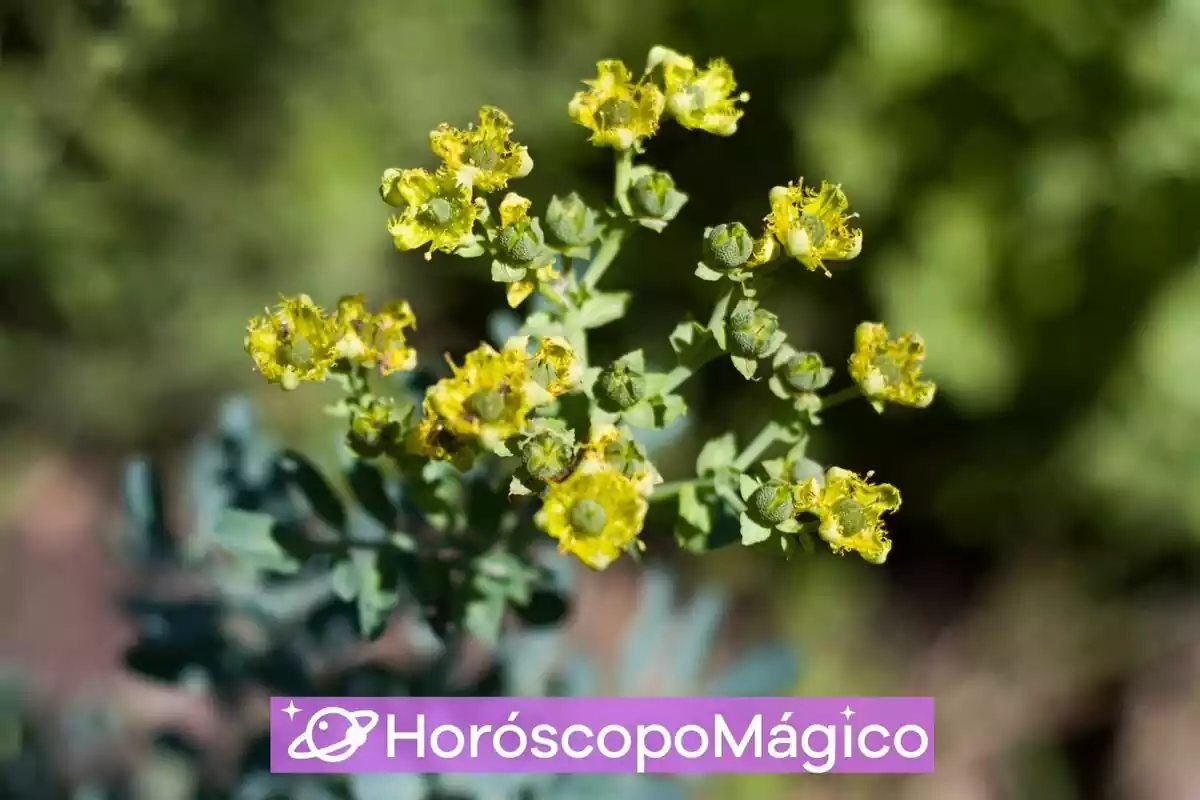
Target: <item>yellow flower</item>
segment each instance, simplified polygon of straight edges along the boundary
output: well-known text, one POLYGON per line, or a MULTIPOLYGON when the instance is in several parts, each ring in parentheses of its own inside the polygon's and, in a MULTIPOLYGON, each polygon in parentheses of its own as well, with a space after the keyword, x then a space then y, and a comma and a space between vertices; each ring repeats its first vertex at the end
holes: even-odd
POLYGON ((663 482, 662 476, 649 460, 645 451, 628 430, 606 423, 593 426, 587 441, 582 447, 582 462, 614 470, 632 481, 640 494, 649 496, 655 486, 663 482))
POLYGON ((393 194, 400 196, 404 209, 388 221, 388 229, 398 250, 406 251, 430 244, 426 259, 431 259, 434 249, 449 253, 468 242, 479 213, 478 207, 473 203, 471 187, 458 185, 453 173, 445 169, 432 174, 422 168, 394 172, 393 194))
POLYGON ((479 452, 473 441, 456 436, 437 414, 428 395, 422 405, 423 415, 421 421, 412 432, 408 442, 408 449, 413 453, 432 460, 448 462, 461 471, 466 471, 471 468, 479 452))
POLYGON ((443 159, 446 169, 454 174, 457 185, 464 187, 472 187, 485 193, 504 189, 510 179, 525 177, 532 170, 533 162, 526 147, 511 140, 513 127, 509 117, 500 109, 485 105, 479 111, 479 127, 472 125, 465 130, 458 130, 444 123, 430 134, 430 145, 434 153, 443 159))
POLYGON ((893 546, 882 523, 881 515, 897 510, 901 503, 900 492, 889 484, 870 484, 871 472, 863 476, 838 467, 832 467, 827 470, 817 509, 820 518, 819 533, 836 553, 855 551, 872 564, 883 564, 893 546))
POLYGON ((467 355, 461 367, 451 364, 454 375, 437 383, 427 391, 428 410, 436 417, 443 429, 457 438, 476 441, 485 449, 492 450, 522 430, 532 409, 549 398, 548 394, 531 380, 526 337, 513 337, 500 352, 485 343, 467 355))
POLYGON ((729 136, 736 132, 738 121, 745 112, 736 106, 737 102, 748 102, 749 94, 744 92, 735 95, 736 84, 731 67, 722 59, 711 59, 704 70, 697 70, 691 58, 664 47, 656 47, 651 50, 647 70, 662 65, 667 108, 679 124, 687 128, 700 130, 723 136, 729 136))
POLYGON ((570 344, 563 337, 546 337, 541 339, 532 357, 532 378, 553 396, 560 396, 570 391, 580 379, 582 372, 582 365, 570 344))
POLYGON ((569 114, 575 122, 592 130, 590 141, 599 146, 607 146, 622 150, 636 147, 640 141, 653 135, 657 130, 665 104, 665 99, 660 89, 645 78, 633 84, 628 68, 620 60, 608 60, 597 63, 598 78, 583 81, 590 89, 575 94, 568 107, 569 114))
POLYGON ((823 181, 819 189, 804 188, 802 179, 796 183, 774 188, 770 194, 771 213, 765 220, 766 227, 786 253, 799 261, 812 271, 823 270, 827 276, 831 274, 824 264, 825 260, 847 260, 855 258, 861 250, 862 231, 848 227, 848 222, 857 214, 847 214, 848 202, 840 187, 823 181))
POLYGON ((632 544, 642 547, 639 537, 649 505, 633 481, 613 469, 587 465, 578 469, 561 482, 550 484, 541 508, 535 516, 535 522, 545 533, 558 540, 560 552, 569 552, 594 569, 604 569, 632 544))
POLYGON ((342 297, 339 302, 336 314, 332 319, 333 349, 338 357, 370 368, 379 367, 381 374, 386 375, 399 371, 410 370, 416 366, 416 352, 407 342, 405 331, 416 328, 416 318, 406 301, 390 301, 377 314, 367 311, 363 294, 342 297))
POLYGON ((271 383, 277 383, 286 390, 295 389, 301 381, 322 382, 337 359, 331 346, 329 325, 321 310, 308 295, 302 294, 294 297, 284 297, 274 310, 267 309, 265 314, 251 319, 248 325, 244 345, 260 373, 271 383))
POLYGON ((886 326, 881 323, 863 322, 855 329, 855 350, 849 360, 850 375, 878 412, 882 412, 885 402, 921 409, 930 405, 936 395, 936 383, 921 379, 925 350, 923 339, 917 333, 905 333, 894 339, 889 339, 886 326))

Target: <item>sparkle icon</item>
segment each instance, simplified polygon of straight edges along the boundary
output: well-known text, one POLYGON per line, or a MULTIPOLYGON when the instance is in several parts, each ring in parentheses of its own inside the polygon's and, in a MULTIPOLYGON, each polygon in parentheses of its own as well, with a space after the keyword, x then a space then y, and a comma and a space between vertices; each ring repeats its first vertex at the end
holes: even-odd
POLYGON ((310 718, 305 730, 292 741, 288 749, 288 757, 297 760, 316 759, 326 763, 339 763, 353 756, 366 741, 369 733, 378 724, 379 718, 377 713, 369 710, 352 712, 336 706, 323 708, 310 718), (348 724, 342 739, 324 746, 318 746, 315 740, 316 733, 328 731, 330 727, 329 716, 341 717, 348 724))
POLYGON ((843 711, 839 713, 848 721, 856 712, 851 709, 848 704, 843 711))
POLYGON ((282 709, 283 712, 288 714, 290 720, 294 720, 295 716, 301 709, 295 706, 294 701, 290 701, 288 706, 282 709))

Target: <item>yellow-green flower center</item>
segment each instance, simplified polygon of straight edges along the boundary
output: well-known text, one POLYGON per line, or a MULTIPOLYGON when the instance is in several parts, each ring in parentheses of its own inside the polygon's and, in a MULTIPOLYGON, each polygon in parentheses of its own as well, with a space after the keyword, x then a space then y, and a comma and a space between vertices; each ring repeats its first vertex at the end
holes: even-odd
POLYGON ((872 364, 884 378, 886 384, 894 384, 902 382, 904 378, 904 372, 900 364, 896 359, 889 355, 883 354, 877 356, 872 360, 872 364))
POLYGON ((818 216, 810 213, 803 213, 800 217, 799 224, 807 233, 812 247, 820 247, 825 241, 828 235, 828 227, 818 216))
POLYGON ((468 399, 466 405, 470 412, 484 422, 495 422, 503 417, 505 410, 505 398, 500 392, 492 389, 482 389, 473 393, 468 399))
POLYGON ((543 388, 548 388, 560 377, 552 364, 544 360, 534 360, 531 365, 530 376, 533 381, 543 388))
POLYGON ((569 515, 572 528, 579 533, 589 536, 599 535, 603 531, 606 520, 606 513, 601 503, 592 499, 585 498, 577 501, 573 504, 569 515))
POLYGON ((281 363, 299 366, 310 362, 315 358, 316 354, 314 347, 307 337, 291 334, 285 324, 280 331, 281 345, 279 351, 279 359, 281 363))
POLYGON ((622 98, 610 98, 600 105, 596 112, 596 116, 601 126, 605 128, 611 128, 625 126, 634 121, 635 109, 631 102, 622 98))
POLYGON ((846 536, 851 536, 859 533, 867 528, 869 520, 864 505, 853 498, 843 498, 836 501, 833 505, 833 511, 837 518, 840 527, 846 536))
POLYGON ((468 161, 474 166, 482 170, 487 171, 495 169, 499 162, 499 157, 494 148, 489 144, 485 142, 476 142, 469 145, 466 149, 466 156, 468 161))
POLYGON ((454 210, 452 204, 446 199, 439 197, 435 197, 426 204, 423 210, 423 216, 428 223, 437 226, 443 226, 448 224, 453 217, 454 210))

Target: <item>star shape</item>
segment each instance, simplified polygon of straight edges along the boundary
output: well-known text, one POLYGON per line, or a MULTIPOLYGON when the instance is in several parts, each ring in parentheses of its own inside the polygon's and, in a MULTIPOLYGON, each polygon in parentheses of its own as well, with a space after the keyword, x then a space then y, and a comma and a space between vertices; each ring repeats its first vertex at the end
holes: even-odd
POLYGON ((289 715, 289 719, 294 720, 295 714, 302 710, 295 706, 294 701, 289 701, 289 705, 281 710, 289 715))
POLYGON ((856 712, 851 709, 848 704, 845 709, 839 713, 848 721, 856 712))

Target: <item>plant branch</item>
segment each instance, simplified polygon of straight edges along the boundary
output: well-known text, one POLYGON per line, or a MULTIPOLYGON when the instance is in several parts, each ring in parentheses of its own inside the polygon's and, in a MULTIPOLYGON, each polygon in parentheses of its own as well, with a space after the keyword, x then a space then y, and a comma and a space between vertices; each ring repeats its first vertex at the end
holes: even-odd
POLYGON ((821 399, 821 410, 824 411, 852 400, 857 399, 862 396, 860 388, 856 385, 852 385, 821 399))
POLYGON ((764 426, 745 449, 739 455, 734 462, 734 466, 743 471, 759 460, 766 452, 772 446, 782 439, 785 429, 776 422, 771 421, 764 426))

